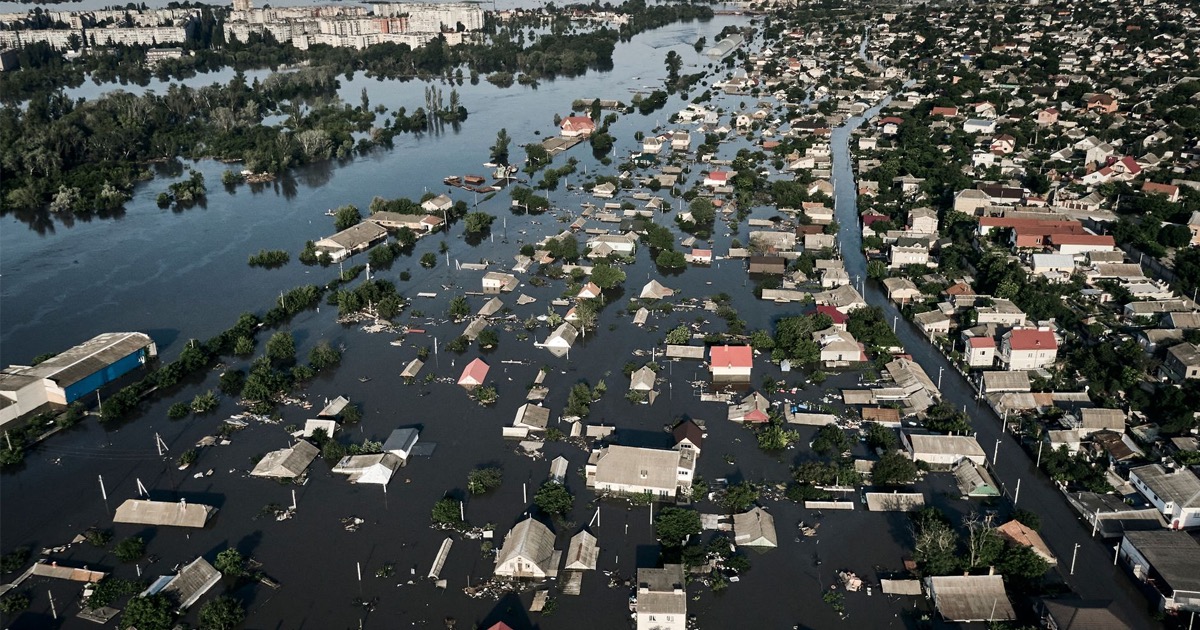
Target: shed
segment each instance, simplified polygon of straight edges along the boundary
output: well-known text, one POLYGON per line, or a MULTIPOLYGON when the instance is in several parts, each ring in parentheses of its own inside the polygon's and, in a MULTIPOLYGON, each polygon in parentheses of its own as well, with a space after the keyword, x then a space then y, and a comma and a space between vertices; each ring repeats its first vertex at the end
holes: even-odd
POLYGON ((999 487, 985 468, 965 457, 953 469, 958 487, 963 496, 974 498, 1000 496, 1001 492, 999 487))
POLYGON ((696 346, 667 344, 666 357, 673 358, 703 360, 705 353, 705 347, 701 346, 696 346))

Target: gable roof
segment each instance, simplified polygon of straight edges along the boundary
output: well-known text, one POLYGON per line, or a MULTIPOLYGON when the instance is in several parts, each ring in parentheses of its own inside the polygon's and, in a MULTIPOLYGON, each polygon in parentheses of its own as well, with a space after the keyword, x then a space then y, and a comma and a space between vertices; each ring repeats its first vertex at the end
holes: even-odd
POLYGON ((1029 350, 1052 349, 1056 350, 1058 346, 1057 340, 1052 332, 1033 329, 1014 329, 1007 333, 1009 347, 1013 350, 1029 350))
POLYGON ((528 518, 515 526, 505 538, 503 545, 497 556, 496 563, 497 567, 518 557, 523 557, 539 567, 544 573, 552 573, 557 567, 551 565, 554 557, 554 535, 547 526, 529 516, 528 518))
POLYGON ((486 377, 490 368, 481 358, 476 358, 465 367, 458 381, 459 385, 469 384, 474 385, 482 384, 486 377))
POLYGON ((283 478, 296 477, 303 473, 319 452, 316 446, 306 441, 301 440, 289 448, 277 450, 267 454, 259 461, 251 472, 251 476, 283 478))
POLYGON ((125 523, 160 526, 203 527, 217 510, 215 507, 197 503, 154 501, 147 499, 128 499, 118 507, 113 519, 114 523, 125 523))
POLYGON ((696 449, 702 449, 704 431, 691 419, 685 419, 676 425, 672 430, 672 435, 676 445, 686 440, 693 444, 696 449))
POLYGON ((752 348, 747 345, 734 346, 726 345, 721 346, 712 346, 710 349, 710 364, 715 367, 744 368, 749 368, 753 366, 753 359, 752 348))
POLYGON ((753 546, 776 547, 778 543, 774 523, 773 516, 758 506, 747 512, 733 515, 734 525, 734 544, 745 546, 753 546))

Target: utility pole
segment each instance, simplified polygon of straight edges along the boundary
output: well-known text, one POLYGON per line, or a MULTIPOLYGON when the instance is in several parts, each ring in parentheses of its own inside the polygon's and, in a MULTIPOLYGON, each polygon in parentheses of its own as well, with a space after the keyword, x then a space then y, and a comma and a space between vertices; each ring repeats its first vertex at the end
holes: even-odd
POLYGON ((48 594, 49 598, 52 615, 53 619, 57 621, 57 614, 53 594, 52 592, 48 590, 48 594))
POLYGON ((1075 569, 1075 564, 1078 550, 1081 545, 1079 543, 1075 543, 1074 546, 1070 570, 1070 575, 1074 575, 1075 569))
POLYGON ((942 385, 942 379, 944 368, 945 367, 939 367, 939 368, 937 387, 940 392, 942 385))
POLYGON ((993 467, 995 467, 997 463, 998 453, 998 449, 1001 443, 1001 439, 996 439, 994 449, 993 455, 992 462, 993 467))
POLYGON ((1014 496, 1013 505, 1016 506, 1019 500, 1019 496, 1021 484, 1021 480, 1019 477, 1017 484, 1014 496))

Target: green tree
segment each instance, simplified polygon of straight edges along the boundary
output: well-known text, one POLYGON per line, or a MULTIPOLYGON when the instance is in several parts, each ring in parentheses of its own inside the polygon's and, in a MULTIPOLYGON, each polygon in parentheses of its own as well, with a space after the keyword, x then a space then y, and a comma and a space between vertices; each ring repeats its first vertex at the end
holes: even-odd
POLYGON ((592 390, 586 383, 577 383, 572 388, 569 393, 567 405, 564 410, 568 416, 587 417, 590 412, 590 405, 593 399, 592 390))
POLYGON ((358 208, 352 205, 347 205, 338 208, 335 212, 335 230, 340 231, 345 230, 361 222, 362 216, 358 208))
POLYGON ((143 557, 145 553, 145 543, 141 537, 131 537, 123 540, 114 547, 114 554, 117 559, 123 562, 133 562, 143 557))
POLYGON ((449 304, 447 313, 454 321, 459 321, 470 314, 470 306, 464 296, 459 295, 452 298, 449 304))
POLYGON ((665 506, 659 512, 655 521, 655 533, 657 538, 665 548, 677 548, 683 545, 689 536, 701 533, 702 529, 700 516, 696 511, 672 506, 665 506))
POLYGON ((880 459, 873 464, 871 478, 873 484, 879 486, 898 486, 910 484, 916 479, 918 472, 917 465, 910 459, 897 451, 889 450, 880 459))
POLYGON ((668 269, 676 269, 686 267, 686 257, 680 252, 673 250, 662 250, 654 260, 657 266, 668 269))
POLYGON ((502 481, 502 470, 497 467, 486 467, 473 470, 468 474, 467 488, 470 493, 474 495, 483 494, 499 487, 502 481))
POLYGON ((268 341, 266 347, 266 353, 267 357, 276 362, 282 363, 291 361, 295 359, 296 350, 294 339, 291 333, 286 331, 278 331, 271 336, 268 341))
POLYGON ((396 254, 391 245, 387 243, 382 243, 372 248, 368 254, 368 259, 371 265, 376 268, 385 268, 394 261, 396 254))
POLYGON ((763 425, 756 433, 756 439, 761 450, 774 451, 782 450, 799 440, 799 432, 787 429, 777 418, 763 425))
POLYGON ((465 230, 467 234, 477 234, 485 232, 489 229, 495 218, 494 216, 485 212, 472 212, 464 217, 465 230))
POLYGON ((0 612, 9 615, 14 615, 29 608, 30 599, 27 593, 24 592, 8 593, 0 599, 0 612))
POLYGON ((744 512, 754 505, 758 499, 759 493, 758 489, 748 482, 744 481, 737 484, 730 485, 722 496, 720 500, 721 505, 730 513, 739 513, 744 512))
POLYGON ((480 348, 487 349, 493 348, 497 346, 499 342, 499 337, 497 332, 491 328, 486 328, 478 334, 476 341, 480 348))
POLYGON ((868 446, 872 449, 882 449, 886 451, 894 450, 897 447, 898 441, 894 430, 875 422, 868 422, 863 425, 862 431, 868 446))
POLYGON ((610 289, 622 283, 626 280, 626 274, 624 270, 610 265, 606 263, 597 263, 593 268, 590 280, 602 289, 610 289))
POLYGON ((450 497, 444 497, 437 501, 432 509, 431 518, 434 524, 446 526, 457 526, 463 523, 460 512, 461 508, 460 502, 450 497))
POLYGON ((327 340, 320 340, 310 351, 308 357, 308 361, 312 368, 318 371, 324 370, 326 368, 338 365, 341 360, 341 352, 333 347, 327 340))
POLYGON ((490 149, 490 159, 494 164, 508 165, 510 139, 505 128, 502 128, 497 134, 496 140, 490 149))
POLYGON ((205 603, 200 609, 199 618, 201 630, 231 630, 243 621, 245 614, 244 610, 238 601, 228 596, 223 596, 205 603))
POLYGON ((419 263, 423 268, 430 269, 436 266, 437 262, 437 258, 435 254, 431 252, 425 252, 419 260, 419 263))
POLYGON ((554 516, 564 516, 570 512, 573 506, 574 497, 564 485, 555 481, 546 481, 539 489, 533 499, 534 504, 544 513, 554 516))
POLYGON ((672 345, 686 345, 689 341, 691 337, 691 330, 686 326, 681 324, 667 333, 666 339, 666 343, 672 345))
POLYGON ((886 264, 879 260, 871 260, 867 266, 867 274, 869 278, 876 280, 881 280, 888 277, 888 268, 886 264))
POLYGON ((213 566, 223 574, 230 577, 239 577, 245 574, 245 559, 241 553, 235 548, 228 548, 219 552, 213 566))
POLYGON ((972 430, 966 413, 943 401, 927 409, 923 424, 927 430, 943 433, 952 433, 963 434, 968 433, 972 430))
POLYGON ((254 352, 255 345, 254 338, 247 336, 239 336, 235 342, 234 353, 237 356, 243 357, 248 356, 254 352))
POLYGON ((819 428, 811 446, 814 452, 829 457, 836 457, 850 448, 851 442, 845 431, 835 424, 826 424, 819 428))
POLYGON ((1036 586, 1043 578, 1050 567, 1049 563, 1034 551, 1032 547, 1021 545, 1011 544, 1006 548, 997 565, 998 570, 1011 582, 1017 583, 1018 588, 1024 589, 1036 586))
POLYGON ((958 555, 959 538, 944 515, 936 508, 928 507, 912 514, 914 543, 913 556, 922 575, 927 576, 947 575, 956 572, 960 565, 958 555))
POLYGON ((136 628, 136 630, 168 630, 173 627, 174 620, 173 615, 174 603, 162 593, 153 595, 133 597, 127 604, 119 624, 122 629, 136 628))

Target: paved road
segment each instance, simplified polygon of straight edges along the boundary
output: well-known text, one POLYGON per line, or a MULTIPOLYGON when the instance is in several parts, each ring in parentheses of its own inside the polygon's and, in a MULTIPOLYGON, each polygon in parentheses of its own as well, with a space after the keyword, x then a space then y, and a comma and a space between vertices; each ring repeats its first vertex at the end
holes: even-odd
MULTIPOLYGON (((905 320, 876 283, 866 281, 864 296, 868 303, 882 308, 888 321, 898 316, 897 334, 906 349, 931 378, 937 381, 939 370, 944 370, 942 381, 942 398, 957 407, 967 406, 979 442, 990 458, 999 440, 998 456, 993 463, 994 474, 1011 498, 1020 480, 1019 507, 1039 513, 1042 523, 1041 534, 1059 561, 1059 570, 1067 584, 1084 599, 1113 599, 1116 612, 1135 627, 1157 626, 1148 615, 1148 602, 1120 567, 1113 566, 1114 548, 1090 537, 1090 527, 1082 521, 1047 477, 1037 472, 1033 462, 1013 436, 1003 432, 1001 419, 987 406, 976 403, 973 388, 912 324, 905 320), (1074 575, 1069 574, 1075 544, 1079 544, 1074 575)), ((852 130, 880 111, 877 107, 833 130, 831 138, 835 192, 835 213, 840 226, 839 244, 850 277, 859 281, 866 277, 866 261, 861 248, 861 229, 856 204, 856 189, 848 146, 852 130)))

